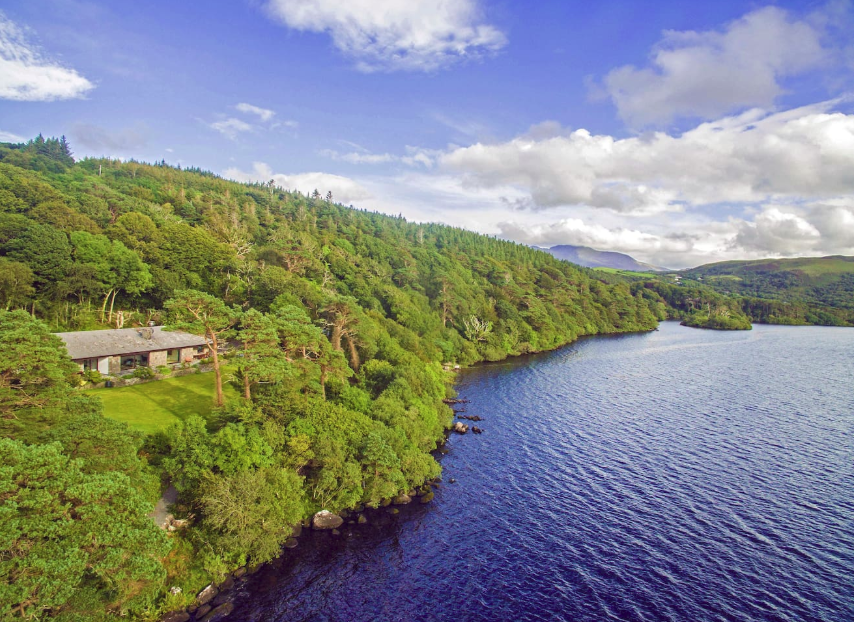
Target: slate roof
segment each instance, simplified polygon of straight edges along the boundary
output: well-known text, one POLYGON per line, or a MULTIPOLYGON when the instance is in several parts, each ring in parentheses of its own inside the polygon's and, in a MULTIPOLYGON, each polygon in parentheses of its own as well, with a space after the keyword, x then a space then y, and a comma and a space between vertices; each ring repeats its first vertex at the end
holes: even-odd
POLYGON ((56 333, 65 343, 71 359, 81 359, 183 348, 207 345, 205 340, 199 336, 177 331, 165 331, 160 326, 148 328, 134 328, 56 333))

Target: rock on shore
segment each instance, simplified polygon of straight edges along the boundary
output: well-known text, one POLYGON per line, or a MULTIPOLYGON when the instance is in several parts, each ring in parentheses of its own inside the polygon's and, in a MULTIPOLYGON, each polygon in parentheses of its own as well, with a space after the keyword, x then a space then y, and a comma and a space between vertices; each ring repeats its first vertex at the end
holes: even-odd
POLYGON ((314 515, 312 523, 314 529, 322 530, 331 529, 336 529, 342 525, 344 521, 340 516, 327 510, 322 510, 314 515))

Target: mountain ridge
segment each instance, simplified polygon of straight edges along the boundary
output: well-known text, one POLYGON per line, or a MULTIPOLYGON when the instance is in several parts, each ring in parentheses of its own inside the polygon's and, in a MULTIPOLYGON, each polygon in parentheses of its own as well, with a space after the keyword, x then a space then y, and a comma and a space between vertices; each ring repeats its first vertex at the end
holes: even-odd
POLYGON ((627 254, 614 251, 603 251, 580 245, 557 245, 549 248, 537 247, 557 258, 589 268, 611 268, 621 270, 640 272, 652 271, 657 272, 665 272, 669 269, 638 261, 627 254))

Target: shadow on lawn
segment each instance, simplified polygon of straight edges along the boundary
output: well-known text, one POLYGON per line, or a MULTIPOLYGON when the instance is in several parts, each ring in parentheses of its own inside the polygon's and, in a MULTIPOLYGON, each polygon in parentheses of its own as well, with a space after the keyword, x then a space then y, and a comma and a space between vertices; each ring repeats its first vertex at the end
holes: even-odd
POLYGON ((170 414, 181 420, 195 414, 207 418, 213 409, 214 403, 213 383, 207 383, 202 381, 191 384, 165 380, 136 387, 135 393, 138 398, 147 401, 162 411, 170 414))

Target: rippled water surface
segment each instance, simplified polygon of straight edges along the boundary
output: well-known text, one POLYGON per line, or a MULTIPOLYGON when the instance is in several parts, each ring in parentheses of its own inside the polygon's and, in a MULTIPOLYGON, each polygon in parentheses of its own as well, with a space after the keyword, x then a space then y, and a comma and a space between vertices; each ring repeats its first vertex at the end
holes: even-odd
POLYGON ((854 621, 854 329, 756 326, 753 331, 728 333, 689 329, 668 321, 654 333, 586 339, 557 352, 482 367, 462 373, 458 389, 468 399, 467 414, 484 416, 484 435, 452 436, 443 462, 444 482, 431 505, 408 506, 388 524, 353 528, 337 539, 325 533, 304 535, 298 548, 253 577, 241 588, 232 619, 290 621, 313 620, 672 620, 696 622, 709 620, 854 621))

